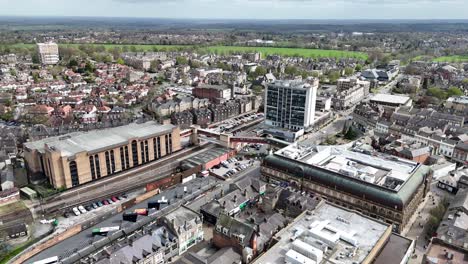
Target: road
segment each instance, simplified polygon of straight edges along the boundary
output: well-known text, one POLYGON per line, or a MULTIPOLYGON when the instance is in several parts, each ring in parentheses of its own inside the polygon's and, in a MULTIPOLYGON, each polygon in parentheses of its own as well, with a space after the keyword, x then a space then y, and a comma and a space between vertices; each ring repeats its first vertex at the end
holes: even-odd
POLYGON ((345 122, 348 117, 349 116, 342 116, 337 118, 331 123, 325 127, 316 132, 311 133, 309 134, 307 139, 300 141, 300 144, 319 144, 323 142, 330 136, 332 136, 342 132, 345 122))
POLYGON ((412 224, 411 228, 409 230, 405 235, 407 237, 416 241, 415 249, 415 253, 408 263, 413 264, 418 264, 422 263, 422 258, 426 251, 426 247, 429 245, 430 239, 426 235, 425 227, 428 220, 430 216, 430 210, 438 205, 441 200, 445 198, 450 201, 453 199, 454 195, 447 192, 436 187, 437 181, 433 179, 430 190, 425 199, 425 203, 421 204, 416 212, 417 216, 412 224))
POLYGON ((181 158, 188 158, 212 147, 212 145, 202 146, 202 149, 196 147, 188 148, 169 156, 155 162, 149 163, 127 171, 119 173, 110 177, 104 178, 59 194, 52 199, 42 204, 38 204, 33 207, 32 212, 38 214, 42 214, 42 212, 53 212, 57 210, 61 210, 92 201, 102 199, 117 194, 130 191, 142 187, 147 183, 152 182, 162 177, 170 175, 179 164, 181 158))
MULTIPOLYGON (((197 178, 187 183, 178 185, 172 188, 165 190, 161 193, 126 210, 126 212, 130 212, 135 209, 147 207, 147 201, 160 199, 164 196, 172 204, 179 200, 181 200, 184 193, 184 187, 187 187, 187 193, 190 194, 194 193, 202 187, 211 184, 217 183, 216 187, 199 198, 191 202, 188 206, 194 210, 199 211, 200 207, 210 201, 216 195, 220 193, 221 189, 227 190, 232 183, 243 179, 248 176, 252 177, 260 174, 260 164, 256 163, 255 165, 241 172, 228 181, 221 181, 213 177, 201 178, 197 178)), ((93 238, 90 233, 93 228, 122 225, 129 224, 122 221, 122 212, 104 220, 101 222, 83 231, 72 237, 67 239, 52 247, 43 251, 29 260, 28 263, 32 262, 53 256, 59 256, 62 258, 69 256, 80 249, 101 238, 99 237, 93 238)), ((93 211, 86 213, 91 215, 93 211)))

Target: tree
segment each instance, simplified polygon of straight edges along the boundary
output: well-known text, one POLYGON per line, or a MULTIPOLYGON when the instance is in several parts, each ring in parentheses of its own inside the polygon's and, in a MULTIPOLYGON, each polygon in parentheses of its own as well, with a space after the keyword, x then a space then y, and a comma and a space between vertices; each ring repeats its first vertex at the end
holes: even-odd
POLYGON ((69 61, 68 66, 70 68, 79 66, 78 65, 78 63, 76 59, 74 58, 73 58, 69 61))
POLYGON ((355 71, 358 72, 360 72, 362 69, 362 65, 361 64, 357 64, 355 67, 355 71))
POLYGON ((10 71, 9 71, 12 76, 16 76, 17 74, 16 70, 13 68, 11 68, 10 71))
POLYGON ((179 65, 187 65, 188 63, 188 59, 186 57, 182 56, 178 56, 177 58, 176 56, 176 64, 179 65))
POLYGON ((116 62, 118 63, 116 64, 124 65, 125 63, 123 59, 122 58, 118 58, 116 62))
POLYGON ((463 91, 460 91, 462 90, 456 87, 450 87, 447 91, 447 95, 448 97, 457 96, 464 96, 463 91))
POLYGON ((41 63, 40 62, 39 57, 37 53, 35 53, 31 56, 32 60, 32 63, 37 64, 41 63))
POLYGON ((346 76, 350 76, 351 75, 354 73, 354 69, 350 67, 346 67, 344 71, 346 76))
POLYGON ((260 95, 264 90, 264 87, 261 85, 253 85, 251 88, 252 92, 256 95, 260 95))
POLYGON ((447 98, 447 93, 440 89, 441 88, 433 87, 432 87, 427 90, 427 94, 430 96, 436 97, 437 98, 443 100, 447 98))
POLYGON ((356 139, 358 136, 357 132, 352 128, 349 128, 347 132, 344 136, 345 139, 352 140, 356 139))
POLYGON ((331 71, 328 75, 328 77, 331 83, 333 83, 337 82, 337 81, 340 77, 341 76, 339 71, 331 71))
POLYGON ((296 67, 295 66, 291 66, 289 65, 285 67, 285 74, 292 76, 297 75, 298 71, 296 67))
POLYGON ((267 72, 267 71, 264 67, 260 66, 257 66, 255 70, 256 71, 252 71, 249 73, 249 77, 250 77, 254 79, 258 78, 257 77, 265 75, 267 72))

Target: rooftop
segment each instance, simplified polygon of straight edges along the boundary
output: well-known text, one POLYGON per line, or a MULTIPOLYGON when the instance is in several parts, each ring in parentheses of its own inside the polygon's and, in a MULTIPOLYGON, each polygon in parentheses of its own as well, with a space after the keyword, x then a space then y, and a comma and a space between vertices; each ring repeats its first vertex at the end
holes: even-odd
POLYGON ((419 165, 417 163, 401 159, 386 155, 370 155, 349 150, 342 146, 319 146, 316 148, 292 144, 287 147, 282 149, 275 153, 288 158, 298 160, 304 163, 322 168, 339 174, 357 179, 373 184, 398 191, 401 187, 408 179, 419 165))
POLYGON ((351 151, 347 145, 337 146, 320 146, 316 147, 291 145, 265 158, 263 162, 263 167, 281 171, 296 177, 302 177, 308 180, 358 196, 364 196, 371 201, 397 209, 402 210, 411 200, 417 190, 424 182, 426 176, 430 171, 429 167, 407 160, 388 155, 375 153, 369 154, 360 153, 358 149, 351 151))
POLYGON ((461 104, 468 104, 468 96, 461 96, 457 97, 451 97, 447 99, 447 102, 451 102, 461 104))
POLYGON ((129 140, 134 139, 143 139, 169 133, 176 127, 172 125, 160 125, 153 121, 140 124, 133 123, 125 126, 123 126, 87 132, 75 132, 57 137, 51 137, 36 141, 24 143, 24 147, 31 150, 36 150, 44 154, 46 148, 47 148, 53 151, 60 151, 62 157, 69 157, 82 152, 95 153, 111 147, 117 147, 128 143, 129 140))
POLYGON ((287 262, 286 255, 291 257, 304 259, 304 263, 333 263, 338 262, 344 264, 361 263, 368 255, 371 250, 375 247, 377 242, 384 237, 390 226, 349 210, 331 205, 327 203, 322 203, 317 209, 311 212, 307 211, 299 216, 287 227, 281 231, 275 236, 278 240, 276 244, 254 262, 256 264, 271 264, 275 263, 280 264, 287 262))
POLYGON ((308 83, 304 82, 300 80, 276 80, 268 85, 270 86, 268 87, 286 87, 296 89, 308 89, 314 87, 308 83))
POLYGON ((371 100, 371 101, 376 102, 384 103, 401 104, 405 104, 410 100, 412 99, 408 98, 410 97, 397 95, 383 94, 376 94, 371 100))

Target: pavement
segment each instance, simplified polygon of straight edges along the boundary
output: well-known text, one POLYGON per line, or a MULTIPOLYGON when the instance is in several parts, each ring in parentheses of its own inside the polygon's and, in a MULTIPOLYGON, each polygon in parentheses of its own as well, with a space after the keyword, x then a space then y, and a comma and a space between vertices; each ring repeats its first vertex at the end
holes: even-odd
POLYGON ((319 144, 325 141, 328 137, 333 136, 341 132, 342 132, 345 122, 348 117, 349 116, 342 116, 335 119, 335 120, 325 127, 316 132, 310 133, 308 134, 306 139, 300 141, 300 144, 319 144))

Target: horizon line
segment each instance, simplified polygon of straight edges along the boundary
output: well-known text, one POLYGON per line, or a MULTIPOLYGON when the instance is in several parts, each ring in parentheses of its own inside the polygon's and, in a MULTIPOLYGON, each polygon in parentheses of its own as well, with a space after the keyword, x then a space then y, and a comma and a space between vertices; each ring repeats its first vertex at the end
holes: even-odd
POLYGON ((145 17, 123 16, 83 16, 75 15, 71 16, 67 15, 1 15, 0 13, 0 18, 71 18, 90 19, 94 18, 107 19, 150 19, 173 20, 216 20, 231 21, 235 20, 246 21, 464 21, 468 22, 468 18, 212 18, 190 17, 185 18, 169 17, 145 17))

